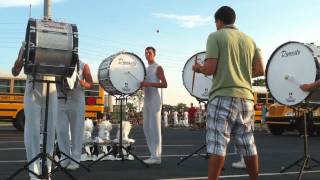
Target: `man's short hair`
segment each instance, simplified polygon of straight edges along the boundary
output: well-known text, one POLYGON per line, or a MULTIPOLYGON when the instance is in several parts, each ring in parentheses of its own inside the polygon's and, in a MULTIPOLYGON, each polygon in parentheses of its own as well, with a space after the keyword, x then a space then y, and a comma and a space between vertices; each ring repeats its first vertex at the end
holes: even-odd
POLYGON ((156 51, 154 47, 150 46, 148 48, 147 46, 145 50, 152 50, 154 54, 155 55, 156 55, 156 51))
POLYGON ((235 20, 236 20, 236 16, 235 12, 231 7, 227 6, 223 6, 221 7, 216 11, 215 16, 215 20, 220 20, 226 25, 230 24, 234 24, 235 20))

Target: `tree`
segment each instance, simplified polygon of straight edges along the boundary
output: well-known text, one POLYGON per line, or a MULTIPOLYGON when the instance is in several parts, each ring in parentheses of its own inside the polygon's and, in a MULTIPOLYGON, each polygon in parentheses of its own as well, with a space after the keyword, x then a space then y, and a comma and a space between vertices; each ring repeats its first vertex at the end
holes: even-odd
POLYGON ((181 110, 186 111, 188 108, 186 104, 182 103, 178 103, 176 107, 178 111, 181 110))
POLYGON ((144 98, 144 94, 142 90, 137 91, 132 97, 131 96, 133 102, 138 106, 138 111, 141 111, 141 106, 143 102, 144 98))
POLYGON ((256 78, 258 79, 253 80, 253 86, 265 86, 265 79, 261 78, 256 78))
POLYGON ((135 103, 127 102, 126 105, 129 111, 136 111, 137 109, 137 107, 133 104, 135 103))

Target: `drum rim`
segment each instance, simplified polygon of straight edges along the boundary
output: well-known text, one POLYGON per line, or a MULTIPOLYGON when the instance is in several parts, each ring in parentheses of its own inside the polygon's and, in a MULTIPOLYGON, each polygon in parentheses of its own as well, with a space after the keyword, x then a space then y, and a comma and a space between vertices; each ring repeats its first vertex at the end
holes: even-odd
MULTIPOLYGON (((137 55, 131 52, 125 51, 121 51, 119 52, 109 56, 108 57, 103 60, 105 60, 113 56, 116 57, 119 55, 124 54, 128 54, 133 56, 137 58, 141 63, 143 68, 144 76, 143 80, 145 80, 146 76, 146 70, 145 65, 141 58, 137 55)), ((116 88, 115 87, 112 81, 110 79, 110 82, 112 86, 116 91, 115 91, 116 93, 110 95, 116 96, 114 95, 118 95, 123 96, 127 95, 129 96, 134 94, 141 89, 139 88, 133 92, 131 93, 124 93, 120 91, 116 88), (118 92, 120 93, 117 93, 118 92)), ((110 94, 100 83, 100 73, 98 73, 98 77, 99 83, 103 88, 106 92, 110 94)), ((100 70, 100 67, 102 63, 101 63, 99 67, 100 70)), ((109 74, 109 79, 110 77, 110 72, 109 74)), ((112 63, 111 61, 110 66, 112 63)), ((112 60, 114 60, 113 58, 112 60)))
MULTIPOLYGON (((102 63, 108 59, 109 58, 116 55, 117 54, 112 54, 114 55, 111 55, 104 59, 100 64, 98 68, 98 80, 99 84, 104 90, 106 92, 111 95, 117 95, 117 94, 119 91, 115 88, 114 87, 113 83, 111 83, 113 82, 109 80, 112 86, 113 90, 114 89, 116 90, 113 92, 112 93, 106 90, 105 86, 102 85, 100 78, 100 72, 99 70, 101 69, 102 63)), ((109 74, 109 78, 110 80, 110 72, 109 74)), ((111 64, 110 62, 109 66, 110 68, 110 64, 111 64)))
MULTIPOLYGON (((305 45, 306 44, 301 42, 295 41, 289 41, 285 43, 284 43, 279 46, 274 50, 269 58, 266 66, 265 77, 265 83, 268 91, 276 102, 282 105, 289 106, 293 106, 293 107, 297 106, 303 102, 301 102, 291 105, 289 105, 282 103, 278 101, 270 90, 268 83, 268 70, 272 59, 275 55, 276 51, 277 53, 279 49, 288 44, 294 43, 299 44, 301 44, 305 46, 309 51, 313 52, 311 48, 310 47, 305 45)), ((308 99, 312 94, 312 92, 308 92, 308 94, 304 100, 308 99)), ((319 67, 316 62, 314 57, 314 60, 315 66, 319 68, 319 67)), ((316 81, 318 75, 316 75, 315 80, 316 81)))
POLYGON ((195 56, 199 54, 206 53, 206 51, 202 51, 200 52, 199 52, 193 55, 189 58, 188 59, 184 65, 183 67, 182 74, 182 81, 185 88, 191 96, 195 98, 200 101, 208 101, 209 99, 209 98, 207 99, 198 97, 194 95, 190 92, 186 86, 184 79, 184 71, 188 61, 194 57, 195 56))

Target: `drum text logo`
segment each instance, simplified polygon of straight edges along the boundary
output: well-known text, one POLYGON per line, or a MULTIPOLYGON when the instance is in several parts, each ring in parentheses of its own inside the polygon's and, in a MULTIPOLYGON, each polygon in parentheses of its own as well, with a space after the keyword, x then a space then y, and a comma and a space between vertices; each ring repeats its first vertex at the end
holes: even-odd
POLYGON ((209 95, 209 93, 208 88, 205 88, 204 91, 204 93, 200 94, 204 97, 208 97, 209 95))
POLYGON ((297 100, 293 97, 293 93, 291 92, 289 92, 289 97, 287 98, 286 99, 287 102, 294 102, 297 100))
POLYGON ((281 57, 283 58, 291 56, 298 56, 300 54, 300 50, 296 49, 298 50, 292 51, 287 51, 285 50, 281 51, 281 57))
POLYGON ((128 60, 121 58, 117 59, 120 60, 117 62, 121 65, 125 65, 136 66, 137 62, 128 60))
POLYGON ((122 89, 123 91, 128 92, 131 90, 128 86, 128 84, 129 83, 125 82, 125 85, 122 89))

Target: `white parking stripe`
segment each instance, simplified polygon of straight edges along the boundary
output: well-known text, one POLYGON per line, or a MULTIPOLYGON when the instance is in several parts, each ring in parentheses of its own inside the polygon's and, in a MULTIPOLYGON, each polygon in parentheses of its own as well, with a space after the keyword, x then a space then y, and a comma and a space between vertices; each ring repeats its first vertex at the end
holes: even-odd
POLYGON ((23 143, 25 141, 0 141, 0 144, 13 143, 23 143))
MULTIPOLYGON (((174 157, 186 157, 190 155, 188 154, 183 154, 177 155, 174 154, 170 155, 164 155, 160 156, 163 158, 174 157)), ((13 163, 26 162, 26 160, 14 160, 10 161, 0 161, 0 163, 13 163)), ((239 155, 236 153, 228 153, 227 156, 235 155, 239 155)), ((151 156, 137 156, 140 158, 148 158, 151 156)), ((201 156, 205 156, 207 154, 200 154, 201 156)), ((192 155, 195 156, 199 156, 196 154, 192 155)))
MULTIPOLYGON (((260 172, 259 177, 266 176, 276 176, 287 175, 298 174, 301 172, 297 171, 292 171, 294 172, 277 173, 261 173, 260 172)), ((208 179, 208 177, 191 177, 189 178, 177 178, 161 179, 158 180, 193 180, 204 179, 208 179)), ((245 177, 249 177, 249 175, 247 174, 241 174, 237 175, 227 175, 221 176, 218 178, 223 179, 230 178, 230 179, 234 178, 245 177)), ((309 174, 316 173, 320 173, 320 170, 315 170, 313 171, 304 171, 303 174, 309 174)))
MULTIPOLYGON (((193 145, 164 145, 161 147, 191 147, 195 145, 193 145)), ((21 150, 26 148, 0 148, 0 151, 16 150, 21 150)), ((139 147, 137 148, 143 147, 147 147, 147 145, 135 145, 133 146, 134 148, 139 147)), ((12 142, 14 141, 9 141, 12 142)))

